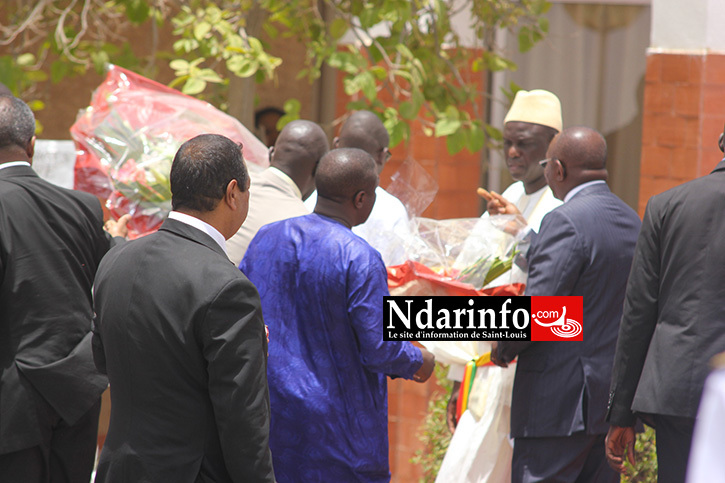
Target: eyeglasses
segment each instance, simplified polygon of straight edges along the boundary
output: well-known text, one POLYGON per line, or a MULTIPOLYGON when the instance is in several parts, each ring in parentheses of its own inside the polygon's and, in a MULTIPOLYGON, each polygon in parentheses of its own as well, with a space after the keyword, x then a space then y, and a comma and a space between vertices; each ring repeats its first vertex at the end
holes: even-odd
POLYGON ((544 169, 549 162, 557 161, 561 164, 563 172, 566 173, 566 169, 565 165, 560 159, 556 158, 547 158, 540 161, 539 160, 540 167, 541 165, 544 169))
POLYGON ((548 158, 541 160, 538 162, 542 168, 545 168, 547 164, 550 161, 554 161, 552 160, 556 158, 548 158))

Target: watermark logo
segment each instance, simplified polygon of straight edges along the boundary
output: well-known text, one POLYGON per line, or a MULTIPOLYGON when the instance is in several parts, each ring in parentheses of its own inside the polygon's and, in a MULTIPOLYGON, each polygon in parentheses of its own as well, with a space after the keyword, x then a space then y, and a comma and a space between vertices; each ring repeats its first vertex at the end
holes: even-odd
POLYGON ((384 340, 482 340, 583 341, 583 308, 582 297, 455 297, 451 296, 433 297, 414 296, 410 297, 392 297, 384 297, 384 340))
POLYGON ((583 304, 582 297, 531 297, 531 315, 533 322, 531 329, 531 341, 551 341, 568 340, 579 341, 583 340, 583 304))

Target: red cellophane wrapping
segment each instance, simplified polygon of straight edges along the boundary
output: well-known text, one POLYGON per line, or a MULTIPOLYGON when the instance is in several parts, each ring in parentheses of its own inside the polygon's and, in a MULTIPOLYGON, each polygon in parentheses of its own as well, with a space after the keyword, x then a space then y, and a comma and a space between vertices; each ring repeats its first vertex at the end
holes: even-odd
POLYGON ((268 166, 268 151, 265 145, 238 121, 208 103, 186 95, 118 66, 110 66, 104 81, 93 93, 90 107, 80 111, 76 121, 70 129, 77 148, 74 178, 74 188, 95 194, 104 201, 114 219, 130 212, 129 237, 134 238, 155 231, 160 225, 171 208, 169 178, 171 163, 178 148, 182 143, 200 134, 211 133, 224 135, 236 142, 243 143, 243 155, 250 169, 268 166))

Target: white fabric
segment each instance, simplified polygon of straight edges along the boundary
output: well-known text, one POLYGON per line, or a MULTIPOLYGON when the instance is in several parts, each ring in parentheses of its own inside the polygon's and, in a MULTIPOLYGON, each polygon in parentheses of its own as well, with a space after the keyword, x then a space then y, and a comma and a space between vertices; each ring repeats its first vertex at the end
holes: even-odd
MULTIPOLYGON (((515 365, 506 368, 487 366, 478 367, 469 399, 469 408, 461 417, 436 479, 436 483, 509 483, 511 479, 512 444, 508 436, 510 425, 510 411, 515 365)), ((450 364, 449 378, 461 381, 465 363, 490 351, 490 342, 455 341, 421 342, 441 362, 450 364)), ((533 230, 538 231, 542 219, 548 212, 561 205, 547 186, 527 196, 522 182, 516 182, 504 191, 503 196, 517 206, 533 230)), ((489 215, 485 212, 482 218, 489 215)))
POLYGON ((176 220, 191 226, 207 234, 223 249, 225 254, 227 253, 224 236, 219 231, 209 224, 195 217, 176 211, 171 211, 167 218, 176 220))
POLYGON ((30 167, 32 165, 26 161, 16 161, 12 162, 9 162, 1 164, 0 165, 0 169, 11 168, 9 167, 20 166, 26 166, 30 167))
MULTIPOLYGON (((410 222, 406 208, 400 200, 380 187, 376 187, 376 200, 368 220, 364 223, 352 228, 352 232, 364 239, 381 254, 386 266, 402 264, 405 260, 405 249, 404 242, 411 237, 410 222)), ((317 201, 317 190, 305 201, 305 206, 313 212, 317 201)))
POLYGON ((711 374, 707 379, 699 409, 687 471, 687 483, 725 483, 725 369, 719 369, 711 374))

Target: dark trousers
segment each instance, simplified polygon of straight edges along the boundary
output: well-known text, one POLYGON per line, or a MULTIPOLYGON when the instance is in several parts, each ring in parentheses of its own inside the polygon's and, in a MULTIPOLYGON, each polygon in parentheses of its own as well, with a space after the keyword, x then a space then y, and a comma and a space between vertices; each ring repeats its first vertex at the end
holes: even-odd
POLYGON ((687 466, 695 423, 695 418, 659 415, 655 414, 652 418, 655 427, 658 470, 658 483, 685 483, 687 466))
POLYGON ((531 483, 536 482, 559 483, 619 483, 620 475, 609 467, 605 455, 605 435, 588 435, 582 432, 564 437, 525 438, 515 438, 514 445, 512 467, 512 483, 531 483))
POLYGON ((38 395, 36 402, 38 410, 38 419, 42 429, 43 439, 40 445, 15 452, 0 455, 0 480, 4 483, 89 483, 95 459, 97 440, 98 423, 101 403, 100 399, 78 422, 71 426, 64 422, 47 402, 38 395))

